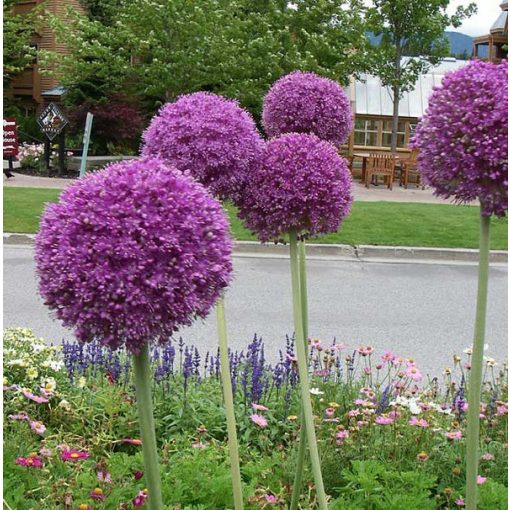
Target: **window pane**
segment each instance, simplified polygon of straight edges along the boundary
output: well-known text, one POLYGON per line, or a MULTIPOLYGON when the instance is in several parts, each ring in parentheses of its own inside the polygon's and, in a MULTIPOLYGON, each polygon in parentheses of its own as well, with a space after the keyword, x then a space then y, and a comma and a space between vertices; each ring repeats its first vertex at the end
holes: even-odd
POLYGON ((366 133, 357 131, 354 136, 354 144, 357 145, 365 145, 365 134, 366 133))
POLYGON ((405 133, 405 127, 406 123, 402 121, 399 121, 397 131, 400 133, 405 133))
POLYGON ((405 147, 405 134, 403 133, 398 133, 397 136, 397 147, 405 147))
POLYGON ((387 131, 391 132, 392 127, 392 123, 391 119, 390 121, 385 120, 383 123, 383 131, 387 131))
POLYGON ((377 146, 377 132, 367 132, 367 145, 370 146, 377 146))
POLYGON ((365 121, 364 119, 356 118, 355 121, 355 130, 364 130, 365 128, 365 121))
POLYGON ((379 121, 371 119, 372 120, 367 120, 367 131, 377 131, 378 129, 378 127, 379 121))
POLYGON ((387 147, 391 147, 391 133, 383 132, 382 137, 382 146, 387 147))

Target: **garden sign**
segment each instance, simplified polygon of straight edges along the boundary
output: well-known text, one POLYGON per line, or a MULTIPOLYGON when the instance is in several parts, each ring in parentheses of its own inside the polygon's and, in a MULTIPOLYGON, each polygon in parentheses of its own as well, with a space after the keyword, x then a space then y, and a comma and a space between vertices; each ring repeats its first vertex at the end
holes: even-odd
POLYGON ((7 118, 3 119, 3 158, 7 157, 11 158, 17 156, 18 152, 17 127, 16 123, 16 119, 12 117, 7 118))
POLYGON ((37 120, 38 124, 43 132, 45 133, 49 140, 53 140, 56 136, 60 134, 69 121, 55 103, 51 102, 48 105, 39 116, 37 120))

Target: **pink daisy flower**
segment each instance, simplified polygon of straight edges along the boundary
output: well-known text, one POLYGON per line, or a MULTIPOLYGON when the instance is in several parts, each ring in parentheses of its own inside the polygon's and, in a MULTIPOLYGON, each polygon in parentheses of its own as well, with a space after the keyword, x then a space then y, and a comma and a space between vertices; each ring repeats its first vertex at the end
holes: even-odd
POLYGON ((480 475, 478 475, 477 478, 477 484, 480 485, 484 484, 486 482, 487 478, 480 475))
POLYGON ((106 472, 108 471, 101 470, 97 472, 97 479, 102 482, 107 483, 112 483, 112 479, 110 473, 106 472))
POLYGON ((252 403, 252 406, 253 410, 258 411, 268 411, 268 408, 266 406, 255 403, 252 403))
POLYGON ((336 435, 336 444, 338 445, 342 445, 344 440, 345 439, 349 437, 349 432, 346 430, 340 430, 336 435))
POLYGON ((406 376, 414 380, 420 380, 422 379, 422 375, 420 371, 414 366, 411 366, 407 368, 406 372, 406 376))
POLYGON ((124 443, 133 445, 138 446, 142 445, 142 441, 141 439, 125 438, 120 441, 124 443))
POLYGON ((250 417, 253 422, 257 425, 262 428, 265 428, 268 424, 268 423, 267 419, 263 416, 258 414, 252 414, 250 417))
POLYGON ((430 427, 429 426, 428 422, 424 419, 418 419, 414 416, 408 421, 409 425, 424 428, 430 427))
POLYGON ((266 502, 270 504, 278 504, 279 500, 276 496, 271 494, 266 494, 268 495, 265 495, 266 502))
POLYGON ((465 506, 465 502, 463 498, 459 498, 455 500, 455 504, 458 506, 463 507, 465 506))
POLYGON ((395 358, 395 354, 390 351, 388 351, 383 354, 381 359, 386 363, 392 362, 395 358))
POLYGON ((15 462, 15 464, 26 467, 39 469, 43 467, 43 463, 41 458, 35 453, 31 453, 29 456, 25 457, 18 457, 15 462))
POLYGON ((90 453, 83 451, 79 451, 71 449, 63 449, 61 453, 61 459, 64 461, 76 462, 77 461, 84 460, 90 457, 90 453))
POLYGON ((455 430, 457 431, 446 432, 444 436, 451 440, 458 440, 462 438, 462 433, 460 430, 455 430))
POLYGON ((30 428, 35 432, 38 434, 43 435, 46 430, 46 429, 45 425, 41 422, 37 421, 31 421, 30 424, 30 428))
POLYGON ((381 425, 387 425, 391 424, 395 421, 394 418, 389 417, 389 416, 382 415, 375 417, 375 423, 381 425))
POLYGON ((9 415, 8 418, 12 420, 29 420, 29 416, 24 412, 22 412, 18 414, 9 415))
POLYGON ((90 496, 93 500, 100 501, 104 501, 105 497, 104 493, 102 489, 98 487, 97 487, 90 492, 90 496))
POLYGON ((39 404, 48 403, 49 401, 48 399, 40 396, 35 395, 26 389, 24 392, 23 390, 23 395, 27 398, 39 404))
POLYGON ((134 509, 135 508, 139 508, 145 504, 148 498, 148 493, 147 489, 143 489, 145 490, 140 491, 137 495, 132 501, 134 509))

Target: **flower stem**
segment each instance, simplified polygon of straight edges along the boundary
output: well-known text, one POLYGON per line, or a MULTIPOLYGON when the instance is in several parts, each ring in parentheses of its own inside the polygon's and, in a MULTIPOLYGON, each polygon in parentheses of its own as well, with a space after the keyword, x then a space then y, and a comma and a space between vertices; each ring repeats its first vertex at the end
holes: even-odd
POLYGON ((308 366, 303 327, 302 310, 300 295, 300 289, 297 246, 297 238, 296 231, 293 229, 289 232, 290 242, 291 278, 292 284, 294 324, 296 334, 296 342, 301 393, 302 407, 304 415, 310 455, 319 506, 320 510, 327 510, 327 501, 322 478, 319 455, 313 420, 313 412, 311 402, 308 378, 308 366))
POLYGON ((148 344, 145 344, 138 355, 133 355, 133 362, 137 403, 138 409, 140 427, 145 471, 145 478, 147 482, 148 494, 148 498, 147 502, 149 510, 162 510, 163 506, 161 491, 161 483, 157 450, 152 401, 152 397, 150 387, 151 374, 150 374, 149 351, 148 344))
POLYGON ((477 504, 477 493, 478 457, 479 451, 479 431, 480 425, 479 414, 482 380, 483 358, 487 301, 489 262, 490 217, 481 215, 480 234, 478 288, 475 327, 468 394, 467 439, 467 450, 466 461, 467 467, 466 506, 467 510, 476 510, 477 504))
MULTIPOLYGON (((307 290, 306 267, 306 246, 303 239, 299 244, 299 281, 300 293, 301 309, 303 325, 303 333, 305 341, 305 352, 308 359, 308 346, 307 342, 308 334, 308 305, 307 290)), ((303 408, 301 411, 300 425, 301 423, 298 457, 292 492, 290 510, 297 510, 299 499, 301 493, 303 473, 303 469, 306 452, 306 428, 303 408)))
POLYGON ((230 369, 228 354, 225 313, 223 298, 220 298, 216 306, 217 320, 220 354, 220 368, 227 423, 229 452, 230 458, 232 482, 235 508, 237 510, 243 510, 243 499, 240 469, 238 446, 235 417, 230 369))

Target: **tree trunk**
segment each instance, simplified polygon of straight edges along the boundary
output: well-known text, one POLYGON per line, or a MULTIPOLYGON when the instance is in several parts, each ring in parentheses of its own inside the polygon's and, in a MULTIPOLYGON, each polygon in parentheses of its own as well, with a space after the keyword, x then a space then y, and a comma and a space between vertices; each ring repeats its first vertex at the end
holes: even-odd
POLYGON ((401 55, 402 51, 401 46, 401 40, 400 36, 397 32, 395 35, 395 47, 396 51, 395 58, 395 80, 392 88, 393 100, 392 132, 391 135, 391 152, 396 153, 397 142, 398 120, 398 115, 400 96, 401 63, 401 55))
POLYGON ((397 142, 397 137, 399 114, 400 88, 395 86, 392 88, 393 98, 393 109, 392 122, 391 145, 391 152, 394 153, 396 152, 397 142))

